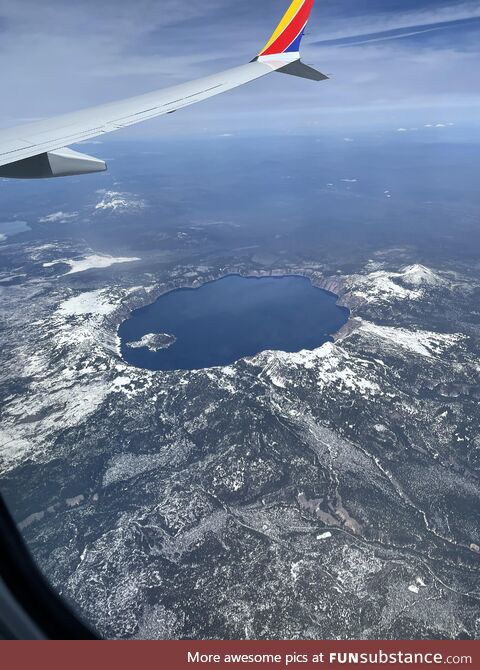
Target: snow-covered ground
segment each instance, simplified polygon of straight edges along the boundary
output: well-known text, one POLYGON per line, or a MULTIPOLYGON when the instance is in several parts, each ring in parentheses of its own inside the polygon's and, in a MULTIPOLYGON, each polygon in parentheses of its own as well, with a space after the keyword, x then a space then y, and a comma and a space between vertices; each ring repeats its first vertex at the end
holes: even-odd
POLYGON ((115 264, 128 263, 141 260, 136 257, 115 257, 107 255, 97 254, 93 254, 80 259, 60 259, 53 261, 43 263, 43 267, 52 267, 59 264, 66 264, 70 266, 70 270, 65 274, 74 274, 84 272, 91 269, 98 269, 107 268, 115 264))
POLYGON ((124 192, 101 190, 96 192, 102 197, 95 206, 95 211, 108 211, 118 213, 126 212, 134 210, 144 209, 146 205, 145 201, 133 194, 124 192))
POLYGON ((365 274, 354 275, 347 278, 346 285, 348 289, 358 300, 368 303, 385 303, 393 301, 403 301, 408 300, 417 301, 423 298, 426 290, 444 286, 448 283, 446 278, 440 274, 420 264, 405 267, 399 271, 376 270, 365 274))
MULTIPOLYGON (((2 467, 6 468, 26 457, 35 458, 37 454, 46 452, 58 426, 73 426, 83 421, 112 393, 133 397, 161 384, 162 374, 138 369, 119 360, 117 332, 109 325, 110 317, 138 292, 144 292, 143 302, 155 286, 123 288, 114 286, 77 293, 67 287, 61 288, 61 297, 46 317, 39 317, 35 322, 35 348, 24 361, 21 348, 15 370, 21 369, 29 387, 28 394, 11 400, 6 404, 2 422, 2 467), (29 421, 19 422, 20 416, 29 416, 29 421)), ((270 385, 274 397, 286 398, 298 388, 314 389, 319 397, 347 398, 379 402, 387 388, 385 375, 388 368, 382 354, 399 356, 407 361, 413 356, 420 356, 428 366, 463 347, 465 336, 459 333, 449 334, 418 329, 383 325, 356 317, 350 323, 350 329, 334 343, 327 343, 317 349, 290 353, 279 351, 263 352, 247 361, 248 365, 260 369, 259 376, 265 384, 270 385), (372 345, 376 351, 374 358, 361 352, 371 350, 372 345), (351 342, 350 333, 361 339, 351 342)), ((426 286, 437 286, 445 279, 427 267, 416 265, 393 272, 378 270, 341 279, 353 298, 367 294, 370 304, 383 305, 389 296, 391 300, 419 295, 426 286)), ((217 384, 220 390, 233 394, 238 393, 241 382, 241 367, 233 365, 228 367, 182 374, 179 385, 187 385, 200 376, 217 384)), ((137 259, 92 254, 80 260, 68 261, 74 271, 82 271, 90 267, 106 267, 118 262, 131 262, 137 259)), ((150 334, 132 345, 154 345, 158 335, 150 334)), ((25 293, 26 305, 33 299, 25 293)))
POLYGON ((414 286, 428 286, 432 287, 439 286, 443 286, 447 283, 446 279, 426 266, 419 264, 415 264, 404 268, 402 272, 398 273, 398 277, 402 279, 404 283, 414 286))
POLYGON ((449 349, 461 343, 466 338, 460 334, 442 334, 428 331, 418 330, 408 330, 404 328, 399 328, 382 326, 366 321, 361 321, 360 330, 369 336, 380 339, 386 342, 390 348, 398 348, 407 350, 412 353, 427 357, 437 356, 443 353, 449 349))
POLYGON ((288 353, 279 351, 265 352, 252 359, 253 364, 264 366, 264 374, 277 388, 285 388, 296 385, 293 379, 292 370, 302 368, 313 376, 320 391, 324 391, 327 387, 336 389, 337 393, 346 393, 355 392, 363 396, 373 396, 380 392, 380 388, 376 382, 368 378, 362 361, 342 349, 338 344, 327 343, 317 349, 300 351, 296 353, 288 353))
POLYGON ((58 310, 63 316, 76 315, 107 315, 114 311, 119 305, 112 301, 108 291, 104 290, 97 290, 79 294, 79 295, 71 297, 59 305, 58 310))

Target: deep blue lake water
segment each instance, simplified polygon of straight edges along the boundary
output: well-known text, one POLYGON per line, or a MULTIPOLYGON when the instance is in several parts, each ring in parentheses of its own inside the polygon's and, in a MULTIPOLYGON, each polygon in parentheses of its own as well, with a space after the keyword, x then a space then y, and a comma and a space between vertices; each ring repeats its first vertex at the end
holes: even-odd
POLYGON ((238 276, 229 276, 194 289, 178 289, 163 295, 150 305, 135 311, 119 328, 122 356, 128 363, 138 367, 154 370, 188 370, 227 365, 237 360, 267 350, 278 350, 290 352, 316 348, 326 342, 348 321, 349 311, 336 304, 336 296, 313 286, 307 278, 295 276, 269 278, 245 278, 238 276), (165 334, 172 336, 166 342, 171 345, 156 351, 142 344, 144 336, 151 334, 165 334))

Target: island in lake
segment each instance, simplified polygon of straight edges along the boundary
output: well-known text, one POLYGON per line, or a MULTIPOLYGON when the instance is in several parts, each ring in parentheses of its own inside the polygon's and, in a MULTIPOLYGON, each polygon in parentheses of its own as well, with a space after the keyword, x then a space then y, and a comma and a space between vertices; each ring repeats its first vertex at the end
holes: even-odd
POLYGON ((157 352, 161 350, 166 349, 176 342, 176 337, 173 335, 165 333, 151 333, 145 335, 137 341, 129 342, 127 346, 130 348, 135 349, 146 348, 153 352, 157 352))

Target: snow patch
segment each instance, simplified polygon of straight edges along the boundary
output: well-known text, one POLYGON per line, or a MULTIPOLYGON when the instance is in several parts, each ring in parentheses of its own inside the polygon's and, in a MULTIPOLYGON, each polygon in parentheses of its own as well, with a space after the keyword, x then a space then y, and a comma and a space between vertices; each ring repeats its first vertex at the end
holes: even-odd
POLYGON ((326 343, 321 347, 312 351, 306 350, 294 353, 289 353, 280 351, 268 352, 263 352, 253 359, 254 363, 264 367, 264 373, 275 387, 288 388, 292 383, 291 371, 293 367, 302 368, 310 373, 315 380, 317 385, 322 391, 328 388, 334 388, 336 393, 353 391, 368 397, 378 394, 380 390, 378 385, 366 377, 364 368, 361 361, 352 357, 346 352, 333 343, 326 343))
POLYGON ((316 539, 322 541, 328 539, 329 539, 332 537, 332 533, 330 532, 325 532, 325 533, 318 535, 316 539))
POLYGON ((9 464, 13 464, 25 457, 31 451, 32 445, 30 441, 19 436, 15 426, 8 427, 0 428, 0 464, 2 468, 6 468, 9 464))
POLYGON ((43 267, 52 267, 58 264, 66 264, 70 266, 70 270, 66 273, 67 275, 79 273, 92 269, 101 269, 109 267, 116 264, 128 263, 141 260, 140 258, 134 257, 115 257, 107 255, 93 254, 81 259, 71 260, 73 259, 61 259, 54 261, 43 263, 43 267))
POLYGON ((386 302, 400 300, 417 300, 421 298, 423 294, 422 290, 418 288, 413 289, 407 288, 393 281, 402 275, 398 273, 390 273, 381 270, 372 272, 367 275, 354 275, 347 280, 347 286, 355 296, 369 303, 376 302, 386 302))
POLYGON ((299 578, 302 561, 301 560, 297 562, 292 562, 290 571, 292 580, 295 583, 298 579, 299 578))
POLYGON ((414 331, 401 328, 382 326, 369 322, 361 321, 360 330, 370 337, 378 338, 390 343, 393 348, 401 348, 425 357, 431 358, 442 353, 463 341, 466 338, 460 334, 441 334, 428 331, 418 330, 414 331))
POLYGON ((111 298, 105 290, 90 291, 92 292, 83 293, 68 299, 59 305, 58 311, 62 316, 85 315, 98 315, 103 316, 112 313, 118 306, 118 304, 111 302, 111 298))
POLYGON ((102 211, 122 213, 146 208, 146 202, 131 193, 122 192, 101 190, 96 192, 102 196, 101 200, 95 205, 95 211, 102 211))
POLYGON ((413 286, 441 286, 446 284, 446 281, 441 276, 422 264, 416 264, 411 266, 406 267, 399 275, 403 282, 413 286))
POLYGON ((50 439, 54 439, 60 425, 65 430, 81 423, 101 405, 108 393, 107 384, 100 382, 96 383, 91 381, 86 385, 80 384, 71 385, 67 375, 52 384, 52 380, 43 378, 31 383, 32 397, 27 401, 20 397, 10 404, 3 420, 4 426, 0 432, 0 470, 7 471, 25 457, 33 458, 50 448, 50 439), (21 423, 27 416, 29 420, 21 423))
POLYGON ((370 263, 366 267, 369 274, 353 275, 347 279, 346 285, 353 295, 368 303, 386 303, 394 301, 419 300, 424 296, 426 290, 445 285, 448 281, 438 273, 423 265, 419 264, 408 266, 397 272, 390 272, 380 269, 371 271, 374 266, 370 263))

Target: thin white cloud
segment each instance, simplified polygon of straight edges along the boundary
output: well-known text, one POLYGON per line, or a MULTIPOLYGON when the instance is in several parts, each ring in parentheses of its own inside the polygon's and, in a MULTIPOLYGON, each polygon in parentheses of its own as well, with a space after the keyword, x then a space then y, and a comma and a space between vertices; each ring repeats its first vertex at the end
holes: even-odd
POLYGON ((393 35, 386 35, 353 41, 349 42, 346 46, 356 46, 360 45, 373 43, 378 42, 382 42, 402 39, 418 35, 447 29, 450 26, 442 26, 438 26, 422 29, 400 33, 397 33, 393 35))
POLYGON ((39 221, 41 223, 66 223, 69 221, 78 217, 78 212, 67 212, 59 211, 40 218, 39 221))
POLYGON ((474 1, 461 2, 441 7, 433 7, 412 11, 395 13, 391 12, 379 14, 370 14, 355 18, 350 17, 338 20, 337 24, 329 32, 322 36, 322 39, 331 40, 372 35, 378 33, 411 28, 425 28, 444 23, 480 18, 480 2, 474 1))

